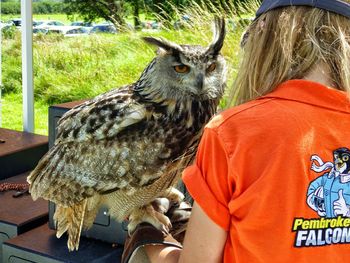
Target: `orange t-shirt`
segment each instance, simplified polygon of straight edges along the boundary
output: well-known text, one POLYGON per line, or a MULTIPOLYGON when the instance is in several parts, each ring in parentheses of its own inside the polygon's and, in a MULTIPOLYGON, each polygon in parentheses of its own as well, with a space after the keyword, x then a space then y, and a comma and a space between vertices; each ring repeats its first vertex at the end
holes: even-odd
POLYGON ((183 176, 183 181, 196 202, 213 221, 229 233, 224 250, 223 262, 241 262, 245 263, 264 262, 344 262, 350 258, 350 104, 345 92, 328 88, 320 84, 304 80, 291 80, 280 85, 271 93, 261 98, 227 110, 213 118, 206 128, 199 146, 195 164, 186 169, 183 176))

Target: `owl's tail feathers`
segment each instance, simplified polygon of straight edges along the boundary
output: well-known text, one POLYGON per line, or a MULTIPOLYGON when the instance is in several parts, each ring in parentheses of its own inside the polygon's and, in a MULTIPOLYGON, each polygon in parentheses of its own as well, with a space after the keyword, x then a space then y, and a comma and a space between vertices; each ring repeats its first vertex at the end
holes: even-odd
POLYGON ((68 234, 68 240, 67 244, 69 251, 78 250, 79 246, 80 237, 83 225, 87 201, 87 199, 85 199, 79 203, 69 207, 56 206, 56 211, 54 215, 54 219, 57 226, 57 230, 56 235, 59 239, 66 231, 68 234))
POLYGON ((100 205, 100 196, 96 194, 92 197, 87 199, 87 204, 86 208, 85 213, 83 224, 83 229, 86 230, 90 228, 93 224, 99 209, 100 205))

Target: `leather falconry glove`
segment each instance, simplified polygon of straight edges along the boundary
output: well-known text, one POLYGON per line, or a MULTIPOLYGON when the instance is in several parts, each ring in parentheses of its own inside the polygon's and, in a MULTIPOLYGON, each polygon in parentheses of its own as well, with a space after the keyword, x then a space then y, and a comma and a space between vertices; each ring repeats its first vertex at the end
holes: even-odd
POLYGON ((147 245, 161 245, 172 246, 182 248, 182 244, 184 237, 188 220, 191 214, 191 206, 188 202, 183 202, 175 204, 171 202, 166 198, 157 198, 152 204, 155 210, 164 214, 170 219, 172 226, 168 234, 160 230, 148 223, 144 222, 138 225, 133 233, 126 240, 122 257, 122 263, 145 263, 149 262, 146 252, 144 248, 147 245))

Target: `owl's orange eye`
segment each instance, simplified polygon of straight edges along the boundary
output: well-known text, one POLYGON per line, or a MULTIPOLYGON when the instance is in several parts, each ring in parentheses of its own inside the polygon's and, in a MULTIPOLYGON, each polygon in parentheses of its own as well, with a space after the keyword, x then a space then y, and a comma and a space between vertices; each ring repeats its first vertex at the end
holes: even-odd
POLYGON ((188 66, 181 64, 182 65, 178 65, 174 67, 175 71, 178 73, 185 73, 189 72, 190 68, 188 66))
POLYGON ((207 71, 208 73, 213 72, 216 68, 216 63, 212 63, 207 69, 207 71))

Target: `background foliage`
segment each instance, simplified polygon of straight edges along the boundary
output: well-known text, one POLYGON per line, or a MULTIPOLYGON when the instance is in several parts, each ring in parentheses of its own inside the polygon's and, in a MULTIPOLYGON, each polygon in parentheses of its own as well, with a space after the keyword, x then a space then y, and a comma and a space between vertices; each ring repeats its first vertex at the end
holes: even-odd
MULTIPOLYGON (((33 13, 36 14, 44 14, 59 13, 63 13, 64 11, 64 7, 61 2, 53 1, 46 1, 34 2, 33 0, 33 13)), ((1 13, 4 14, 15 14, 19 15, 21 11, 20 5, 20 1, 1 1, 1 13)))
MULTIPOLYGON (((237 9, 232 9, 231 13, 226 12, 221 6, 202 5, 198 2, 194 1, 184 9, 170 4, 172 16, 152 12, 141 17, 153 17, 163 24, 162 30, 130 31, 113 35, 93 35, 77 38, 65 38, 60 35, 36 35, 33 40, 35 103, 35 113, 36 117, 35 132, 41 134, 47 134, 47 123, 48 107, 53 104, 76 100, 91 98, 101 93, 136 81, 140 75, 142 71, 155 55, 155 48, 142 42, 141 37, 147 35, 165 38, 179 43, 208 45, 212 38, 212 22, 214 15, 226 16, 228 32, 222 52, 228 62, 228 87, 231 87, 239 61, 239 41, 244 28, 242 17, 250 17, 253 12, 247 12, 237 16, 237 9), (180 21, 182 26, 174 28, 174 23, 178 22, 177 18, 190 14, 191 21, 180 21)), ((13 34, 3 39, 2 52, 3 85, 2 92, 2 127, 21 130, 22 124, 21 84, 22 80, 21 65, 21 36, 19 31, 14 31, 13 34)), ((220 103, 223 109, 226 105, 226 98, 220 103)), ((255 2, 247 9, 254 10, 256 6, 255 2)), ((34 20, 39 16, 34 15, 34 20)))

